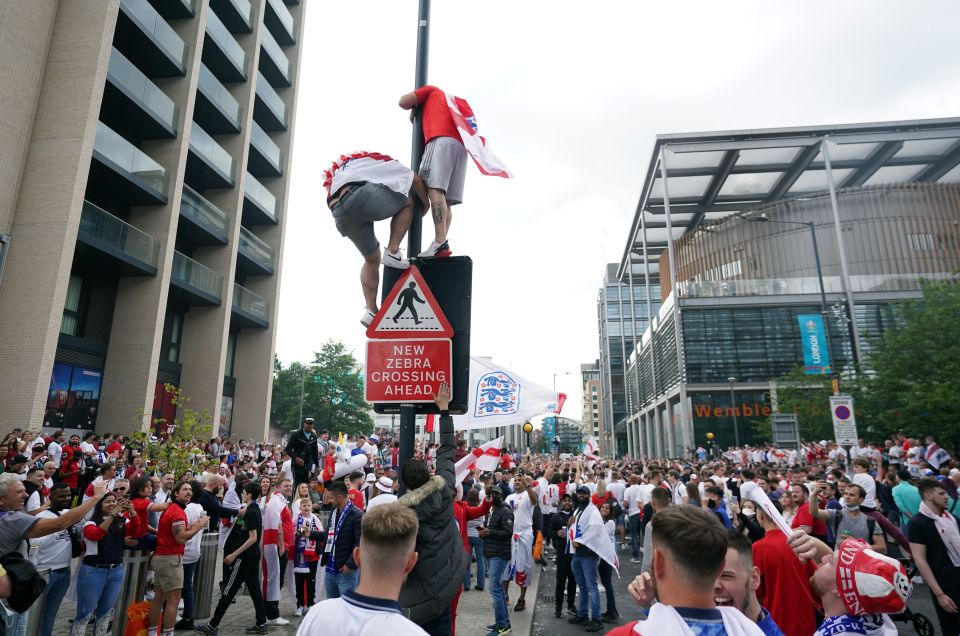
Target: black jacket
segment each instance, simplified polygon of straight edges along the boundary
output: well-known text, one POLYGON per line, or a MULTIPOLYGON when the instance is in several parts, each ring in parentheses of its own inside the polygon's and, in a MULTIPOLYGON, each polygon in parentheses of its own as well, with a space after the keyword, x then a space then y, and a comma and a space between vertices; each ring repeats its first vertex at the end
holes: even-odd
POLYGON ((306 434, 303 428, 291 434, 285 449, 286 454, 291 457, 291 470, 303 470, 308 473, 315 467, 319 467, 319 462, 317 442, 318 438, 315 433, 306 434), (302 467, 296 465, 296 458, 301 458, 304 462, 302 467))
POLYGON ((489 532, 484 541, 484 555, 488 558, 498 558, 510 560, 512 543, 514 516, 513 512, 507 504, 502 503, 492 509, 486 526, 489 532))
MULTIPOLYGON (((334 565, 338 571, 344 565, 355 571, 358 567, 353 557, 353 549, 359 545, 363 512, 355 506, 351 506, 346 510, 346 515, 337 535, 332 551, 334 558, 334 565)), ((321 564, 326 566, 329 556, 326 552, 321 559, 321 564)), ((333 521, 335 527, 339 517, 333 521)))
POLYGON ((556 550, 558 555, 566 552, 566 536, 558 536, 558 531, 567 529, 567 521, 574 511, 566 512, 561 509, 552 515, 550 522, 550 526, 547 534, 556 550))
POLYGON ((420 524, 415 545, 420 559, 408 576, 400 592, 399 602, 407 616, 415 623, 422 624, 435 618, 449 606, 463 580, 465 571, 470 561, 463 547, 463 542, 453 514, 453 503, 456 492, 455 463, 456 444, 452 417, 443 415, 440 419, 440 445, 436 458, 436 475, 417 489, 409 491, 400 498, 399 502, 415 510, 420 524))

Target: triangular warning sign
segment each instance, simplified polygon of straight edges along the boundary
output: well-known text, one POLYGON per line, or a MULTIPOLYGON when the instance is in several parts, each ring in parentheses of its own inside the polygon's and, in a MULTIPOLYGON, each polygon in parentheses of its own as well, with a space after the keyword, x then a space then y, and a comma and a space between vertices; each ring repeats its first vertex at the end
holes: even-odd
POLYGON ((453 331, 431 291, 425 282, 419 270, 415 265, 411 265, 407 271, 402 275, 388 295, 366 332, 368 338, 377 339, 437 337, 442 338, 453 338, 453 331))

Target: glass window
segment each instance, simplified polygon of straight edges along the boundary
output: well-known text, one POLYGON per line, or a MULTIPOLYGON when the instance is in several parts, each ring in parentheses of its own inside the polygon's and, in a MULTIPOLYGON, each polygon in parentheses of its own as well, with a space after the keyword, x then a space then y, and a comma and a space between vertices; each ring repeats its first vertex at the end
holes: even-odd
POLYGON ((237 338, 236 332, 232 332, 228 335, 226 359, 224 374, 229 377, 233 377, 234 371, 234 364, 236 348, 237 338))
POLYGON ((168 346, 167 359, 169 362, 178 363, 182 339, 184 316, 182 313, 175 313, 170 316, 171 321, 171 325, 168 346))
POLYGON ((82 333, 81 325, 82 321, 82 304, 84 288, 83 279, 79 275, 71 273, 69 280, 68 287, 61 324, 60 332, 66 335, 81 337, 82 333))
POLYGON ((69 428, 91 430, 95 429, 102 378, 102 370, 56 362, 52 371, 44 423, 44 427, 69 428))

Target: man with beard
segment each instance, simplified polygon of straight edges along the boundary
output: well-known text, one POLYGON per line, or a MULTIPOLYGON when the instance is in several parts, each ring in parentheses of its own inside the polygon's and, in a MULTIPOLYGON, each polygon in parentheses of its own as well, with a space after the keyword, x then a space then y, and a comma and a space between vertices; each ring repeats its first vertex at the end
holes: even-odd
POLYGON ((498 485, 492 485, 489 491, 491 498, 491 512, 486 526, 479 529, 478 533, 484 540, 484 555, 489 561, 490 591, 494 607, 495 621, 489 628, 488 636, 497 636, 508 633, 511 628, 505 594, 502 585, 498 584, 510 562, 514 519, 512 510, 504 504, 502 491, 498 485))
POLYGON ((657 512, 653 523, 652 570, 637 577, 628 587, 631 596, 642 605, 651 605, 647 620, 630 623, 612 630, 606 636, 657 636, 667 634, 708 634, 712 636, 738 635, 743 636, 764 636, 759 626, 734 607, 717 607, 715 600, 717 578, 722 575, 728 552, 727 532, 710 512, 693 506, 682 505, 667 507, 657 512))
MULTIPOLYGON (((599 589, 597 581, 598 575, 599 556, 587 546, 571 540, 568 548, 572 553, 571 568, 576 579, 577 586, 580 596, 577 615, 568 619, 569 624, 586 625, 586 631, 595 632, 602 630, 599 589), (590 615, 587 614, 589 601, 590 615)), ((582 517, 587 514, 588 509, 592 507, 590 490, 586 485, 577 487, 576 494, 577 506, 570 521, 570 525, 576 526, 582 517)), ((578 536, 576 529, 573 536, 578 536)))
POLYGON ((562 618, 563 597, 565 588, 567 595, 567 610, 569 614, 576 615, 576 608, 574 604, 576 589, 576 581, 571 568, 572 555, 568 552, 567 541, 567 525, 573 513, 573 496, 569 493, 564 493, 558 511, 552 515, 548 531, 548 535, 555 548, 557 565, 555 599, 556 603, 555 618, 562 618))
POLYGON ((734 607, 740 610, 746 617, 755 622, 766 636, 783 636, 783 633, 766 610, 761 607, 756 595, 756 591, 760 584, 759 570, 753 565, 753 553, 750 541, 741 533, 732 530, 727 532, 729 544, 723 569, 714 586, 714 600, 718 607, 734 607))

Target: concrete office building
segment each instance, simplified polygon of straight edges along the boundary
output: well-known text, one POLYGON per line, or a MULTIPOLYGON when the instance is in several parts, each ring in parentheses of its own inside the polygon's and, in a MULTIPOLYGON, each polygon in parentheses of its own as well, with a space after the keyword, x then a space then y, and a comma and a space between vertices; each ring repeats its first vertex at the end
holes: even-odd
POLYGON ((194 409, 208 409, 220 433, 263 440, 267 430, 296 94, 305 1, 288 0, 52 0, 0 3, 0 146, 5 150, 0 175, 0 338, 7 344, 0 372, 0 392, 4 397, 0 429, 47 427, 129 433, 173 414, 164 385, 180 387, 194 409))
MULTIPOLYGON (((582 416, 583 436, 588 437, 593 436, 602 441, 601 414, 603 410, 602 394, 603 390, 600 375, 600 363, 598 359, 593 363, 580 365, 581 376, 582 402, 582 416)), ((606 442, 601 441, 601 449, 605 451, 606 442)))
POLYGON ((752 424, 776 411, 776 380, 802 365, 813 373, 801 337, 814 320, 824 324, 824 344, 834 370, 841 372, 856 362, 869 365, 869 346, 895 321, 898 303, 921 296, 921 280, 953 280, 960 264, 960 118, 900 122, 658 136, 617 278, 630 284, 659 275, 663 303, 650 326, 638 334, 627 359, 628 441, 632 455, 679 456, 707 443, 706 432, 714 432, 719 446, 770 441, 756 437, 752 424), (817 263, 821 265, 826 311, 822 309, 817 263))

